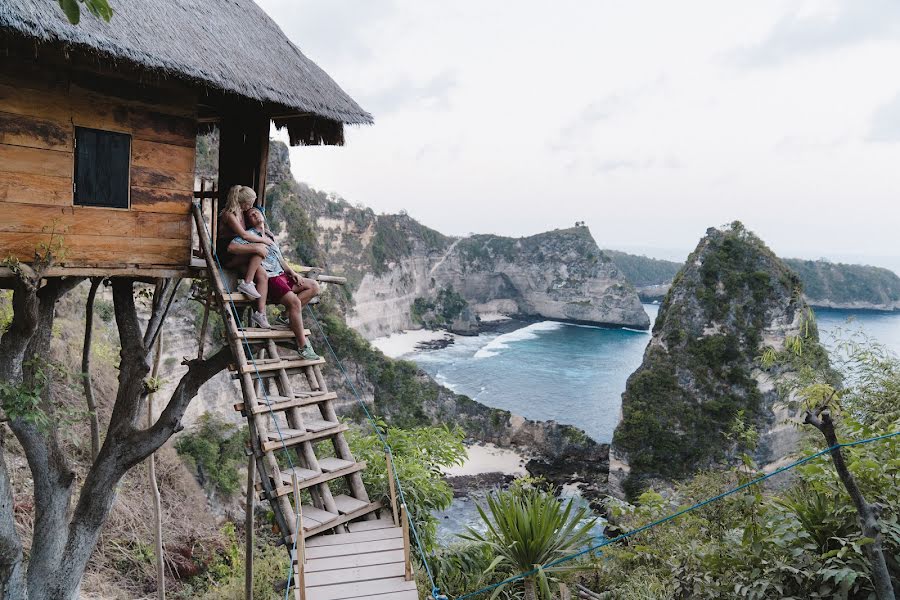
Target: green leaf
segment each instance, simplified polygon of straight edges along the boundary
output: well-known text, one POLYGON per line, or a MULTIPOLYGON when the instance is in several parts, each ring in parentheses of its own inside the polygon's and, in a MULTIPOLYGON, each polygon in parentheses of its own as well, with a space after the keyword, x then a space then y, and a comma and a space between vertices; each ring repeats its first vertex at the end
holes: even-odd
POLYGON ((80 9, 77 0, 59 0, 59 4, 71 24, 76 25, 80 22, 80 9))

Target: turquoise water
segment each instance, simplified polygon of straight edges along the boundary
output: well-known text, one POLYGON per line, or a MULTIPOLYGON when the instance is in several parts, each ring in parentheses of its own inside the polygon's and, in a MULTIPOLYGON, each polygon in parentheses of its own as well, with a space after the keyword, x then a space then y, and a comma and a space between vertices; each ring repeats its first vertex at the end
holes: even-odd
MULTIPOLYGON (((599 442, 609 442, 618 419, 622 395, 628 376, 639 366, 650 336, 648 332, 578 326, 552 322, 540 322, 506 334, 485 334, 475 337, 456 337, 456 343, 442 350, 418 351, 404 357, 413 360, 444 385, 489 406, 508 410, 531 419, 552 420, 578 426, 599 442)), ((900 354, 900 313, 883 313, 819 310, 817 316, 822 339, 827 343, 832 333, 840 329, 860 329, 900 354)), ((645 309, 653 322, 659 306, 647 304, 645 309)))

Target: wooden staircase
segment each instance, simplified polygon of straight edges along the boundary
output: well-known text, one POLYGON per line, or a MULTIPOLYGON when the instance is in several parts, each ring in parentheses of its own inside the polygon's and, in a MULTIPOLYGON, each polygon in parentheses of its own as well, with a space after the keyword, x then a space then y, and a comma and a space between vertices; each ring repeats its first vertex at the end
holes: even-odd
POLYGON ((291 584, 294 600, 339 600, 343 599, 410 600, 418 597, 412 576, 409 545, 404 508, 397 509, 393 492, 390 516, 378 518, 379 513, 387 512, 379 501, 370 501, 361 475, 367 464, 356 461, 343 434, 349 427, 339 421, 333 405, 338 395, 329 391, 321 370, 325 360, 303 360, 296 351, 296 339, 288 328, 259 329, 241 326, 235 307, 246 307, 252 299, 228 289, 212 251, 212 247, 199 205, 194 204, 193 212, 211 286, 212 296, 223 320, 227 340, 233 355, 232 378, 239 382, 244 401, 233 407, 247 418, 257 481, 256 492, 271 505, 282 543, 290 554, 293 566, 291 584), (329 445, 333 456, 319 458, 318 444, 329 445), (339 483, 345 493, 335 494, 331 486, 339 483), (294 352, 285 351, 284 345, 293 346, 294 352))

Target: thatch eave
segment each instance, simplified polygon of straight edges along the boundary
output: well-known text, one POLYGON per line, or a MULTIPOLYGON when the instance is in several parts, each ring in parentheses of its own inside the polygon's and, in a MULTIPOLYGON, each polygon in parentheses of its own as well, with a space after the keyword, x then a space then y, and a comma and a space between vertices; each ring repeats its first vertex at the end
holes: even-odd
POLYGON ((197 0, 148 0, 116 3, 113 21, 108 25, 86 14, 78 26, 69 25, 56 4, 47 0, 0 0, 0 33, 35 42, 37 51, 44 47, 58 48, 65 54, 78 54, 117 64, 124 62, 142 72, 163 78, 169 78, 207 90, 273 107, 281 117, 311 115, 317 119, 342 124, 371 124, 374 120, 322 70, 299 50, 252 0, 217 0, 216 4, 197 0), (248 43, 248 39, 260 40, 256 45, 248 43))

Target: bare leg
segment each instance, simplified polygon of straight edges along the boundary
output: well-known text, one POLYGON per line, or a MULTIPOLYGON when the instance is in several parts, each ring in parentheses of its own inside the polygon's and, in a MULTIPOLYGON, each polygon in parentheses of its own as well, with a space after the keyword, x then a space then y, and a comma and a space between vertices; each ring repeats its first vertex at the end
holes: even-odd
POLYGON ((299 298, 302 306, 306 306, 312 298, 320 293, 320 289, 318 283, 310 279, 302 278, 301 281, 293 286, 293 291, 299 298))
POLYGON ((258 312, 265 313, 265 309, 267 296, 268 282, 268 277, 265 271, 262 267, 259 267, 254 274, 254 279, 257 290, 261 296, 257 301, 257 308, 258 312))
POLYGON ((302 305, 297 295, 293 292, 288 292, 282 298, 280 302, 286 309, 288 315, 290 327, 296 338, 301 349, 305 346, 307 341, 304 330, 304 325, 302 317, 302 305))

